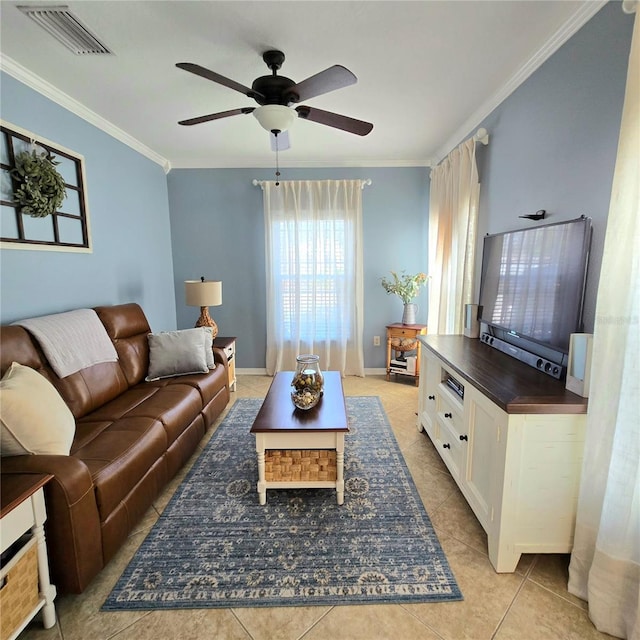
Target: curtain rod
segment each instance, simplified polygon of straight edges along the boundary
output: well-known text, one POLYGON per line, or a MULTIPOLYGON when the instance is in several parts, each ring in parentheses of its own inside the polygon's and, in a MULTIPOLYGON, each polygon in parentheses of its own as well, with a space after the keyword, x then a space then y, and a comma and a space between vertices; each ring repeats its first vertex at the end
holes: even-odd
MULTIPOLYGON (((372 184, 372 180, 370 179, 364 179, 360 181, 361 183, 361 189, 364 189, 365 186, 368 186, 372 184)), ((253 186, 259 186, 262 188, 266 181, 258 180, 253 178, 252 182, 253 186)))
MULTIPOLYGON (((479 128, 476 132, 471 138, 473 140, 477 143, 480 143, 486 146, 489 142, 489 134, 485 128, 479 128)), ((438 162, 432 162, 429 166, 431 170, 437 167, 440 161, 438 162)))

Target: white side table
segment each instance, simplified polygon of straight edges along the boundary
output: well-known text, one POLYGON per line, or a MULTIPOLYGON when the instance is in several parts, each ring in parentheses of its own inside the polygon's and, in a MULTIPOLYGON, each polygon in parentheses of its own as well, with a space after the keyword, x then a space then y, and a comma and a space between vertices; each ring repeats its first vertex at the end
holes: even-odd
POLYGON ((36 474, 12 475, 4 474, 0 491, 0 551, 3 552, 30 530, 36 542, 38 567, 39 591, 38 603, 8 639, 16 638, 38 612, 42 610, 43 626, 48 629, 55 625, 56 617, 54 602, 56 588, 50 583, 48 559, 43 525, 46 519, 46 512, 43 487, 52 479, 53 475, 36 474))

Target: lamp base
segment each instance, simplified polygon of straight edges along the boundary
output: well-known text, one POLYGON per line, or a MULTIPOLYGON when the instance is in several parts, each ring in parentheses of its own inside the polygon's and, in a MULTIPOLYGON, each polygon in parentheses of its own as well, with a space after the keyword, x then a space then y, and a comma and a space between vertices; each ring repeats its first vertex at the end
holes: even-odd
POLYGON ((218 333, 218 328, 216 323, 211 317, 207 306, 202 306, 200 316, 197 321, 195 327, 210 327, 212 330, 212 336, 214 340, 218 333))

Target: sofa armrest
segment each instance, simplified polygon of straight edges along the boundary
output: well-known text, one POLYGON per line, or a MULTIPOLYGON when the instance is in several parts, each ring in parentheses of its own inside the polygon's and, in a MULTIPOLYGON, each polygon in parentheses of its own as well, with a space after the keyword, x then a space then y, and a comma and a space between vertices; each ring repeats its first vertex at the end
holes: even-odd
POLYGON ((72 456, 58 455, 24 455, 20 456, 2 457, 2 474, 52 474, 55 478, 54 482, 58 484, 67 504, 72 505, 80 501, 87 492, 93 492, 93 484, 90 473, 84 462, 72 456))
POLYGON ((223 349, 219 348, 214 345, 213 347, 214 357, 214 362, 221 364, 226 368, 228 368, 228 361, 223 349))
POLYGON ((2 458, 2 474, 50 473, 55 477, 45 487, 45 499, 47 512, 46 537, 53 584, 62 592, 80 593, 103 567, 102 535, 93 482, 88 468, 83 462, 72 456, 56 455, 26 455, 2 458))

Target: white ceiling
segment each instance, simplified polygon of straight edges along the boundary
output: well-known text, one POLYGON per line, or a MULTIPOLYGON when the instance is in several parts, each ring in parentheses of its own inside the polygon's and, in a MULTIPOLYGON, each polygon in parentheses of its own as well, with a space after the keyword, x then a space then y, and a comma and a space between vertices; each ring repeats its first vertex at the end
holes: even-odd
POLYGON ((427 165, 439 160, 602 6, 602 0, 510 1, 272 1, 105 0, 55 1, 48 4, 65 5, 115 54, 107 56, 75 56, 15 7, 29 2, 0 1, 0 60, 3 69, 168 167, 272 167, 274 160, 267 134, 250 114, 187 127, 177 125, 178 120, 245 106, 257 106, 254 101, 237 92, 174 67, 177 62, 194 62, 249 87, 256 77, 270 73, 260 56, 266 49, 282 49, 287 57, 280 73, 298 82, 334 64, 344 65, 358 77, 358 84, 309 100, 306 104, 374 123, 374 129, 366 138, 298 119, 289 132, 292 148, 280 154, 281 166, 402 166, 427 165))

